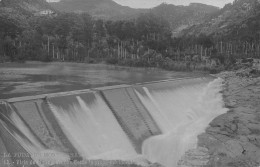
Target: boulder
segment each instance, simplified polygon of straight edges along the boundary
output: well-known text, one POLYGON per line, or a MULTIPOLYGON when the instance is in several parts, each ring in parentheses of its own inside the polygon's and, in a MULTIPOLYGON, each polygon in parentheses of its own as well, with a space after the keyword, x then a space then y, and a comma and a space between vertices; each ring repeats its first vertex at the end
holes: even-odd
POLYGON ((178 167, 203 167, 207 165, 210 159, 210 156, 207 148, 199 147, 197 149, 193 149, 186 152, 185 154, 178 163, 178 167))
POLYGON ((218 148, 217 152, 218 154, 221 153, 225 154, 228 157, 234 158, 242 155, 244 151, 244 149, 240 142, 241 141, 235 140, 229 140, 229 141, 222 143, 222 145, 218 148))

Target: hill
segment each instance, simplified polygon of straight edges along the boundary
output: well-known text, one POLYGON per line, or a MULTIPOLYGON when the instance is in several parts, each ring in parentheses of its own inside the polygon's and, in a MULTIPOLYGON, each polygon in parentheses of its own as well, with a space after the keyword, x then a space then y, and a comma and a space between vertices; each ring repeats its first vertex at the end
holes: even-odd
POLYGON ((258 0, 235 0, 232 4, 228 4, 223 8, 207 19, 202 23, 198 25, 195 25, 183 31, 183 34, 188 35, 196 35, 203 34, 210 35, 218 37, 219 36, 232 36, 230 35, 240 36, 246 33, 252 34, 259 33, 260 7, 260 1, 258 0))
POLYGON ((188 6, 179 6, 167 4, 164 3, 158 6, 151 9, 135 9, 117 4, 117 3, 112 0, 62 0, 59 2, 54 2, 50 3, 52 7, 62 12, 72 12, 81 13, 86 12, 90 14, 96 18, 117 20, 130 19, 134 18, 142 13, 146 13, 150 12, 159 17, 161 17, 165 20, 167 20, 170 24, 174 34, 178 33, 183 29, 193 25, 198 24, 202 22, 213 13, 218 12, 219 8, 213 6, 196 3, 192 3, 188 6))
POLYGON ((16 37, 18 33, 19 34, 24 30, 29 29, 29 21, 31 17, 42 15, 47 15, 55 13, 55 10, 44 0, 3 0, 1 1, 0 2, 0 36, 1 38, 5 38, 7 36, 12 37, 16 37))
POLYGON ((50 12, 55 12, 53 8, 46 2, 46 0, 10 0, 2 0, 0 3, 0 8, 7 8, 10 10, 14 10, 20 13, 20 14, 27 15, 32 15, 39 14, 44 11, 48 10, 50 14, 50 12))
POLYGON ((219 11, 219 8, 213 6, 197 3, 192 3, 188 6, 177 6, 164 3, 156 7, 151 10, 155 15, 163 18, 169 22, 173 31, 174 34, 176 35, 182 30, 188 27, 202 23, 203 21, 209 17, 214 13, 219 11))
POLYGON ((61 12, 67 12, 82 13, 86 12, 92 15, 93 17, 101 19, 122 19, 133 18, 131 17, 142 12, 146 11, 148 10, 142 9, 135 9, 117 4, 117 3, 112 0, 62 0, 59 2, 54 2, 50 3, 51 6, 57 10, 61 12))

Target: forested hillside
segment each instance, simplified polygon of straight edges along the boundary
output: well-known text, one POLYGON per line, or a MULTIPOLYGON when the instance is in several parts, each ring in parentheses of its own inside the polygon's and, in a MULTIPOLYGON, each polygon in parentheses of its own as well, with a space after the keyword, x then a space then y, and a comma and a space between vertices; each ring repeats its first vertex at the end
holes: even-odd
POLYGON ((217 7, 197 3, 193 3, 188 6, 179 6, 166 4, 164 3, 158 6, 151 9, 136 9, 124 6, 118 4, 112 0, 61 0, 60 2, 56 2, 50 3, 52 7, 62 12, 79 13, 87 12, 95 18, 99 19, 114 20, 128 20, 133 19, 137 17, 143 13, 153 13, 156 17, 161 17, 169 22, 172 30, 176 35, 183 29, 193 25, 201 23, 203 20, 219 10, 217 7))
POLYGON ((164 3, 152 9, 151 10, 152 13, 157 16, 163 18, 169 22, 175 36, 179 34, 182 30, 191 26, 200 24, 212 15, 219 11, 219 8, 212 6, 202 4, 198 3, 192 3, 188 6, 177 6, 164 3))
POLYGON ((149 10, 143 9, 135 9, 117 4, 117 3, 112 0, 62 0, 58 2, 54 2, 50 3, 51 6, 57 10, 61 12, 72 13, 83 13, 87 12, 88 13, 95 18, 100 19, 111 19, 115 20, 122 19, 127 19, 132 18, 136 16, 141 13, 148 11, 149 10))
POLYGON ((198 48, 201 55, 209 56, 213 54, 219 59, 228 59, 255 58, 260 58, 260 0, 235 0, 232 4, 228 4, 218 12, 213 15, 202 23, 191 27, 182 31, 182 36, 178 39, 181 44, 181 48, 186 48, 190 54, 191 53, 197 52, 198 48))
POLYGON ((41 11, 50 10, 54 11, 54 9, 45 1, 47 0, 2 0, 0 3, 0 8, 5 8, 10 10, 14 10, 18 12, 22 15, 34 15, 40 13, 41 11))
MULTIPOLYGON (((226 36, 236 31, 236 35, 233 37, 241 36, 240 31, 247 30, 247 28, 250 32, 254 27, 250 22, 254 20, 257 22, 259 21, 260 7, 260 1, 258 0, 235 0, 232 4, 228 4, 223 8, 221 10, 217 12, 208 19, 204 20, 204 22, 198 25, 192 27, 188 29, 185 32, 186 35, 201 34, 220 36, 226 36)), ((256 24, 258 23, 254 23, 252 24, 256 24)), ((257 29, 257 27, 254 28, 257 29)))
POLYGON ((165 21, 151 14, 146 14, 140 15, 136 20, 118 21, 110 21, 96 20, 87 14, 75 14, 69 13, 67 14, 60 14, 56 16, 49 15, 47 16, 36 16, 27 18, 21 17, 21 18, 13 14, 10 19, 0 18, 6 22, 1 22, 1 37, 1 56, 10 59, 11 61, 34 60, 51 61, 55 60, 62 61, 94 61, 98 60, 109 61, 117 61, 118 58, 126 59, 130 57, 140 58, 149 49, 153 49, 163 53, 166 50, 170 43, 171 35, 169 24, 165 21), (23 27, 20 22, 27 23, 23 27), (24 19, 28 22, 23 22, 24 19))
POLYGON ((22 61, 29 60, 52 61, 63 61, 86 62, 93 63, 102 61, 107 63, 133 66, 158 67, 177 70, 206 70, 214 68, 218 68, 222 69, 228 67, 238 59, 256 57, 260 57, 259 22, 259 1, 238 0, 220 10, 214 7, 201 4, 195 4, 185 7, 163 4, 145 13, 139 15, 135 17, 122 20, 98 19, 96 17, 84 12, 74 13, 60 13, 53 9, 43 0, 39 0, 32 2, 28 0, 21 2, 22 1, 10 0, 12 1, 1 1, 0 14, 0 61, 22 61), (187 25, 194 25, 190 28, 186 29, 182 31, 183 35, 176 37, 174 29, 187 25), (24 4, 29 4, 30 8, 24 7, 24 4))

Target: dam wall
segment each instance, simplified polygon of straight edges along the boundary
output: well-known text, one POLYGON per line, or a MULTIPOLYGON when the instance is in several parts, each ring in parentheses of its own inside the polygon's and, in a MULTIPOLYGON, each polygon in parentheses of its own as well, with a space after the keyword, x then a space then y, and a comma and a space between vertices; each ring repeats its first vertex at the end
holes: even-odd
POLYGON ((188 106, 196 105, 201 102, 192 99, 200 99, 200 94, 214 78, 208 78, 191 78, 170 80, 158 82, 129 85, 124 85, 61 93, 27 97, 8 99, 0 101, 0 153, 7 156, 1 159, 0 166, 3 167, 9 162, 15 167, 26 166, 52 166, 56 164, 67 162, 78 162, 86 160, 114 160, 131 161, 139 156, 153 159, 151 151, 146 151, 150 155, 144 155, 144 142, 147 147, 147 140, 170 132, 177 127, 185 126, 205 114, 187 107, 187 103, 191 103, 188 106))

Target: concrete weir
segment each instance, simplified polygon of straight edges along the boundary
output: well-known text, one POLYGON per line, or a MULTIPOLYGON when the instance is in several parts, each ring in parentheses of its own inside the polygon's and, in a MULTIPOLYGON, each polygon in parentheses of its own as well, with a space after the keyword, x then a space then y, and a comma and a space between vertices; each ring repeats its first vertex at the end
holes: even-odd
MULTIPOLYGON (((37 96, 8 99, 0 101, 0 152, 2 156, 0 159, 0 167, 11 166, 17 167, 24 166, 46 167, 55 166, 77 166, 77 162, 82 166, 90 166, 89 162, 105 161, 112 162, 132 162, 140 157, 168 166, 169 161, 162 159, 154 159, 156 150, 145 148, 148 146, 154 145, 159 148, 161 139, 157 139, 153 140, 154 137, 166 135, 172 133, 180 133, 179 126, 184 131, 188 131, 191 124, 197 121, 206 114, 211 119, 222 112, 209 111, 209 114, 198 111, 202 105, 195 106, 203 101, 191 102, 193 97, 198 97, 200 100, 207 97, 212 88, 207 89, 208 85, 215 79, 211 78, 186 78, 165 81, 132 85, 123 85, 85 90, 43 95, 37 96), (190 103, 193 105, 184 105, 190 103)), ((221 83, 216 83, 218 89, 213 93, 218 94, 221 89, 221 83)), ((176 144, 181 145, 182 143, 178 140, 176 144)), ((178 148, 174 146, 176 152, 179 152, 178 148)), ((186 141, 188 136, 184 136, 186 141)), ((174 167, 176 162, 172 162, 174 167)), ((158 152, 158 154, 167 154, 158 152)))

